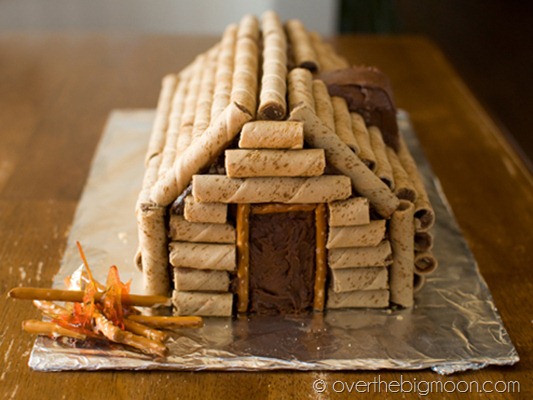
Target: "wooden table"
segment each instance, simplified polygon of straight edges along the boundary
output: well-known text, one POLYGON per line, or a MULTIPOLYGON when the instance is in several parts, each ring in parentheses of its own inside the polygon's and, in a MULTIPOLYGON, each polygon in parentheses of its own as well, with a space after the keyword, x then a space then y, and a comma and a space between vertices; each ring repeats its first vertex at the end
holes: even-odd
MULTIPOLYGON (((28 303, 6 299, 7 289, 20 285, 49 287, 63 253, 72 219, 89 171, 90 163, 107 116, 113 108, 155 108, 161 77, 166 73, 181 69, 197 54, 216 42, 217 38, 111 35, 17 35, 0 35, 0 327, 0 397, 4 399, 123 399, 322 398, 313 392, 312 384, 318 377, 331 384, 338 380, 349 382, 376 379, 378 372, 337 372, 333 373, 299 372, 226 373, 214 372, 154 372, 40 373, 31 371, 26 364, 35 338, 22 332, 20 326, 21 320, 38 317, 38 312, 28 303)), ((531 398, 533 387, 533 313, 531 309, 533 246, 533 179, 503 137, 499 128, 479 104, 437 48, 422 37, 346 37, 335 38, 334 44, 352 62, 379 66, 391 78, 398 105, 409 112, 426 154, 442 185, 467 240, 489 285, 506 327, 522 359, 515 367, 494 367, 443 377, 428 371, 379 371, 381 380, 389 381, 400 379, 470 381, 519 381, 523 398, 531 398)), ((343 397, 330 390, 324 396, 343 397)))

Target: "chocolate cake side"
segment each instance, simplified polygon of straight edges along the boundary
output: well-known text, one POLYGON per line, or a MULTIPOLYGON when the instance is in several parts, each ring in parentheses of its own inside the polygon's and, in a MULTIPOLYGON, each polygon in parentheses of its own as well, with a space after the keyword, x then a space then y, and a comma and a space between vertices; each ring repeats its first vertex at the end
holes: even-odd
POLYGON ((413 306, 415 291, 436 265, 431 249, 434 213, 416 166, 397 128, 392 90, 385 76, 373 67, 352 67, 315 33, 308 32, 300 21, 290 20, 282 24, 276 14, 267 11, 260 20, 246 15, 238 25, 228 26, 220 42, 200 56, 181 72, 164 78, 146 160, 146 172, 136 210, 140 246, 136 261, 143 272, 146 293, 172 295, 176 315, 229 316, 239 313, 274 313, 289 314, 340 308, 413 306))

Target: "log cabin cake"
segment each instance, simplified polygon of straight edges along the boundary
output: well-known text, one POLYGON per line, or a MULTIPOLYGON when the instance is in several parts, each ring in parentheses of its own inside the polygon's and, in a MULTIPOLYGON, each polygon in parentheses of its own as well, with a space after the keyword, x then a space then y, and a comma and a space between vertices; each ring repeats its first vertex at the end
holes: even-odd
POLYGON ((316 33, 308 32, 298 19, 282 23, 276 14, 267 11, 260 19, 246 15, 238 24, 227 27, 220 42, 198 57, 181 72, 164 77, 146 157, 146 170, 136 209, 139 232, 139 248, 135 262, 143 272, 145 293, 172 296, 175 315, 230 316, 237 313, 290 314, 339 308, 363 308, 412 307, 414 294, 437 264, 431 252, 434 214, 416 165, 398 130, 392 92, 387 77, 374 67, 353 67, 316 33))

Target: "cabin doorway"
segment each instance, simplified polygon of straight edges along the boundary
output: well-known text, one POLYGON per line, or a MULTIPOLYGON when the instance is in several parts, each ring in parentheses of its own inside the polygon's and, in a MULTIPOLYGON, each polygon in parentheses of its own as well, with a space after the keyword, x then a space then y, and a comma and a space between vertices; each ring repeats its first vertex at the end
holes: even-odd
MULTIPOLYGON (((247 205, 247 226, 246 249, 248 254, 243 254, 248 260, 247 282, 248 290, 238 291, 240 310, 261 314, 297 314, 313 309, 315 304, 315 296, 317 255, 317 236, 317 205, 313 204, 289 205, 279 204, 247 205)), ((239 248, 239 266, 238 275, 242 270, 242 236, 239 248)), ((238 232, 244 230, 238 226, 238 232)))

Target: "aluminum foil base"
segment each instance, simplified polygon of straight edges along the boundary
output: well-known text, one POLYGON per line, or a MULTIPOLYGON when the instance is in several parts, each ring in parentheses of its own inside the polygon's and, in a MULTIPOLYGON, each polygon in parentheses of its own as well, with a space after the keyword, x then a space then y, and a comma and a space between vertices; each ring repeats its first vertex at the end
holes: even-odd
MULTIPOLYGON (((430 369, 443 374, 495 365, 512 365, 520 359, 501 321, 488 288, 462 235, 438 182, 424 156, 405 112, 398 112, 399 126, 422 172, 437 217, 434 252, 440 265, 435 273, 428 276, 425 286, 417 293, 415 308, 406 310, 345 310, 329 311, 323 315, 311 315, 296 317, 270 316, 243 318, 207 318, 202 329, 184 329, 173 333, 169 342, 170 355, 164 359, 155 359, 116 345, 59 341, 40 336, 36 341, 29 362, 31 368, 41 371, 118 369, 217 370, 325 370, 430 369)), ((64 287, 64 278, 78 268, 81 262, 74 241, 81 241, 96 279, 104 280, 109 266, 118 265, 123 280, 133 278, 132 293, 140 293, 140 274, 133 265, 133 257, 137 247, 137 237, 134 207, 144 172, 144 155, 154 114, 153 109, 112 112, 94 159, 90 175, 76 213, 61 268, 54 281, 54 287, 64 287)))

